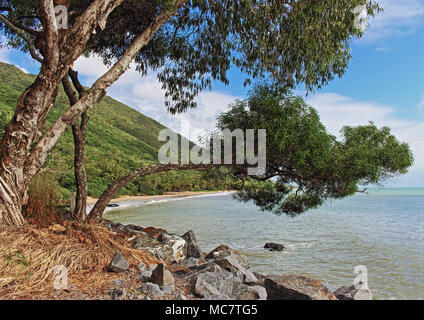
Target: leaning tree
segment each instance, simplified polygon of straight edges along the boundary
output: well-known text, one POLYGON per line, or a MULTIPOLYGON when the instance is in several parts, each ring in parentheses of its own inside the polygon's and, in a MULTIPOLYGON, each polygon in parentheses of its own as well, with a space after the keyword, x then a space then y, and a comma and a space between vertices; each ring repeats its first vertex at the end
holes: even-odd
MULTIPOLYGON (((248 170, 250 166, 247 157, 247 148, 241 152, 243 160, 226 165, 223 160, 214 163, 213 156, 202 164, 160 164, 142 167, 127 174, 110 185, 100 197, 90 213, 89 219, 99 219, 115 193, 121 188, 138 177, 173 170, 207 170, 218 167, 227 167, 235 179, 240 180, 239 191, 236 196, 241 201, 252 201, 263 210, 268 210, 278 214, 297 215, 309 209, 319 206, 327 199, 336 199, 343 198, 364 190, 368 185, 380 183, 394 176, 406 173, 413 161, 413 156, 408 145, 397 140, 387 127, 377 128, 372 122, 365 126, 352 127, 344 126, 339 139, 329 133, 321 122, 317 111, 306 103, 302 98, 288 93, 280 93, 268 85, 261 84, 254 87, 246 100, 237 101, 230 106, 229 110, 218 117, 219 133, 226 129, 232 132, 239 129, 246 133, 248 129, 261 130, 266 130, 266 146, 260 146, 258 138, 253 146, 257 155, 262 147, 266 158, 265 171, 259 174, 249 175, 248 170), (253 183, 258 181, 266 183, 253 183)), ((213 139, 221 138, 221 134, 214 134, 206 145, 216 145, 213 139)))
POLYGON ((368 13, 373 14, 378 6, 371 0, 316 1, 312 0, 224 0, 220 1, 202 0, 39 0, 30 2, 25 0, 0 0, 0 27, 8 45, 27 52, 40 63, 40 71, 32 85, 25 90, 19 98, 14 116, 7 127, 0 146, 0 223, 19 226, 25 224, 20 210, 26 201, 28 185, 42 167, 49 153, 63 133, 77 122, 80 116, 105 95, 107 90, 134 62, 141 73, 155 69, 166 93, 166 105, 171 112, 180 112, 195 106, 195 97, 201 90, 210 88, 213 80, 228 83, 227 73, 232 68, 238 68, 246 77, 245 84, 256 78, 268 77, 276 87, 288 88, 303 83, 309 91, 343 74, 351 57, 349 47, 350 39, 363 34, 355 24, 355 14, 351 11, 359 5, 367 5, 368 13), (98 53, 110 66, 109 70, 78 98, 49 128, 45 128, 46 118, 54 103, 60 85, 77 59, 84 53, 98 53), (68 7, 68 29, 59 29, 54 11, 57 3, 68 7))

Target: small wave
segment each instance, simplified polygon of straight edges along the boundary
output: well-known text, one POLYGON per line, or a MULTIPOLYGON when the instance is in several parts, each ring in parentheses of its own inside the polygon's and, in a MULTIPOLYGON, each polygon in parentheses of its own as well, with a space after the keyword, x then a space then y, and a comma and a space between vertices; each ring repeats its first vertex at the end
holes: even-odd
POLYGON ((304 248, 308 248, 312 247, 317 243, 315 242, 299 242, 301 243, 297 243, 289 244, 285 245, 286 248, 290 250, 294 250, 304 248))

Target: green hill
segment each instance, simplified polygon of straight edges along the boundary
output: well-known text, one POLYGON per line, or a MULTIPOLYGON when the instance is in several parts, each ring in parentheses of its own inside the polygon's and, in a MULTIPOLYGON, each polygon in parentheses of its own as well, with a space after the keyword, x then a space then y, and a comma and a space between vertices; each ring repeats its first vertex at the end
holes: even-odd
MULTIPOLYGON (((162 143, 157 140, 159 131, 166 127, 156 121, 121 103, 107 96, 89 111, 90 120, 87 132, 86 155, 86 167, 87 171, 89 195, 95 197, 100 195, 107 185, 130 170, 145 164, 156 162, 158 150, 162 143)), ((206 190, 224 189, 228 187, 226 182, 220 181, 208 174, 196 172, 167 172, 169 173, 141 178, 121 190, 121 194, 131 195, 142 194, 158 194, 171 191, 206 190)), ((33 81, 36 76, 27 74, 14 66, 0 62, 0 136, 4 134, 4 129, 13 114, 18 99, 21 94, 33 81)), ((70 128, 59 140, 46 163, 43 173, 53 175, 64 190, 74 189, 73 162, 73 142, 72 133, 70 128)), ((69 106, 68 100, 64 92, 60 89, 56 102, 48 116, 46 128, 55 121, 69 106)))

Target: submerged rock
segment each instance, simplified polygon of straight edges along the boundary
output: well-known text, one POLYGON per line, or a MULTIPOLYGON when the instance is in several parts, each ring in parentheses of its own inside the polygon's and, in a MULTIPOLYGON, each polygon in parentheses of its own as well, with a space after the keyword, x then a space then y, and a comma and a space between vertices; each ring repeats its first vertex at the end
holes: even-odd
POLYGON ((356 289, 354 285, 350 286, 343 286, 332 293, 340 300, 373 300, 373 295, 370 289, 368 288, 362 288, 356 289))
POLYGON ((265 288, 267 292, 267 300, 338 300, 334 294, 329 290, 318 280, 308 278, 303 276, 291 275, 281 276, 271 275, 266 277, 265 282, 265 288))
POLYGON ((115 255, 113 259, 110 263, 107 268, 108 271, 112 272, 116 272, 118 273, 127 271, 129 267, 129 265, 128 263, 122 255, 119 250, 115 253, 115 255))
POLYGON ((266 243, 264 246, 264 248, 269 249, 271 251, 281 251, 285 249, 285 248, 282 244, 274 243, 266 243))

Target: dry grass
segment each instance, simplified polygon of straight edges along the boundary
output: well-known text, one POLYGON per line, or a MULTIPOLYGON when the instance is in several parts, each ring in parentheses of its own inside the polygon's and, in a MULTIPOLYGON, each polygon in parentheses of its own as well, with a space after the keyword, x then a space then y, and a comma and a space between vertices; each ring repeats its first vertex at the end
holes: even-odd
POLYGON ((114 234, 104 227, 99 225, 85 225, 72 222, 65 222, 61 225, 66 226, 66 232, 62 234, 57 234, 47 227, 29 225, 22 228, 0 227, 0 299, 30 299, 34 296, 39 299, 49 299, 54 291, 53 282, 56 276, 54 272, 56 266, 63 265, 68 268, 68 282, 70 286, 79 288, 88 294, 104 290, 111 280, 123 276, 106 272, 105 268, 114 256, 118 248, 130 264, 131 268, 137 268, 138 263, 143 262, 147 264, 158 263, 156 259, 144 251, 132 249, 125 236, 114 234))

